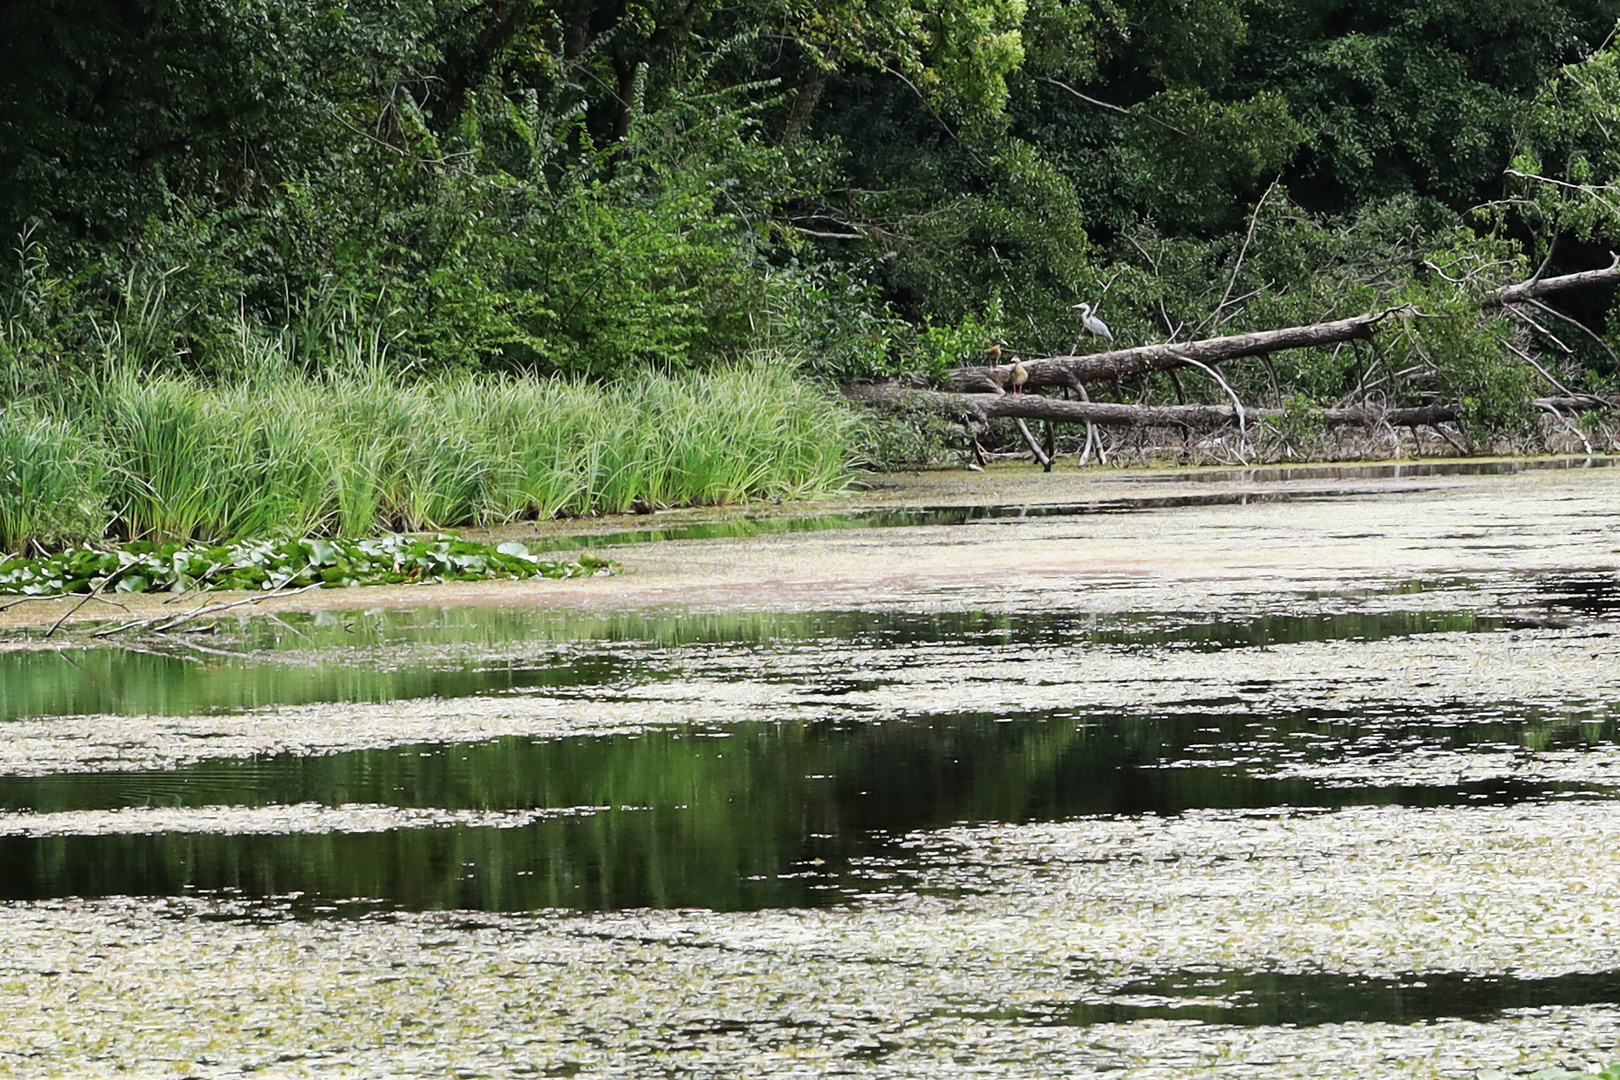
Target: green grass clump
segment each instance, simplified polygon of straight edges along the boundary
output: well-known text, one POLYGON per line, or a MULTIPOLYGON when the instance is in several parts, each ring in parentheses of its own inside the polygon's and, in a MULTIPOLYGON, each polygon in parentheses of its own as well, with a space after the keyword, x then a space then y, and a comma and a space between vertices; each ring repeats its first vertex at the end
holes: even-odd
POLYGON ((20 551, 28 542, 49 546, 104 534, 109 521, 106 499, 106 468, 101 446, 80 436, 64 419, 43 415, 28 406, 0 410, 0 551, 20 551))
POLYGON ((784 364, 760 362, 679 377, 651 373, 605 387, 571 380, 462 375, 403 385, 364 368, 347 375, 312 378, 269 364, 229 385, 215 386, 182 375, 138 376, 125 368, 81 395, 47 404, 0 406, 0 549, 16 552, 31 540, 49 546, 106 539, 215 542, 246 537, 366 536, 386 531, 417 532, 519 519, 629 510, 633 504, 687 505, 802 496, 837 488, 844 474, 846 424, 841 410, 784 364))

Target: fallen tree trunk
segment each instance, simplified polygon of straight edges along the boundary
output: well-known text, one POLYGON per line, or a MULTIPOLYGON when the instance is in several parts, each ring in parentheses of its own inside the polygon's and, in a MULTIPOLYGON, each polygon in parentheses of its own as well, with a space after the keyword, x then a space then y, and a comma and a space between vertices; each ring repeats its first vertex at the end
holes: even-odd
MULTIPOLYGON (((1328 322, 1179 343, 1159 344, 1078 356, 1058 356, 1023 361, 1029 376, 1024 388, 1069 387, 1188 366, 1192 362, 1216 364, 1226 360, 1296 348, 1329 345, 1356 339, 1371 339, 1374 326, 1399 308, 1384 312, 1328 322)), ((1012 364, 960 368, 949 375, 948 386, 964 392, 1005 390, 1010 384, 1012 364)))
MULTIPOLYGON (((1028 394, 958 393, 909 389, 892 384, 871 384, 848 387, 845 392, 860 400, 886 404, 912 404, 974 420, 1005 418, 1137 427, 1176 426, 1199 429, 1213 429, 1239 422, 1238 409, 1232 405, 1138 405, 1077 401, 1028 394)), ((1332 426, 1352 425, 1405 427, 1428 426, 1457 421, 1460 413, 1454 405, 1433 405, 1383 409, 1368 407, 1332 408, 1293 412, 1278 408, 1243 409, 1244 423, 1300 417, 1332 426)), ((1596 397, 1535 399, 1535 406, 1563 411, 1612 407, 1612 403, 1596 397)))
POLYGON ((1482 307, 1499 307, 1507 304, 1526 301, 1557 291, 1594 284, 1609 284, 1620 281, 1620 254, 1608 268, 1530 281, 1497 289, 1482 299, 1482 307))
MULTIPOLYGON (((1378 313, 1293 327, 1177 343, 1166 343, 1080 355, 1063 355, 1022 361, 1029 376, 1024 388, 1070 387, 1201 364, 1212 365, 1228 360, 1291 349, 1330 345, 1360 339, 1370 339, 1377 324, 1404 308, 1391 308, 1378 313)), ((1620 282, 1620 256, 1609 268, 1525 282, 1495 290, 1480 300, 1483 307, 1498 307, 1573 288, 1620 282)), ((954 391, 996 393, 1010 388, 1012 364, 992 366, 969 366, 956 369, 948 378, 947 386, 954 391)))

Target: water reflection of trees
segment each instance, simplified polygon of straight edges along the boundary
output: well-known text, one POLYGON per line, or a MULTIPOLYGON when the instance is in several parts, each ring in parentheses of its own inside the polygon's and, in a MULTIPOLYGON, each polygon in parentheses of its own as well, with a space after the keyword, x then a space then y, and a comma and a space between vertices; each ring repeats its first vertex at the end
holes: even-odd
POLYGON ((1306 778, 1267 779, 1265 772, 1306 755, 1329 760, 1419 743, 1434 748, 1525 746, 1545 748, 1615 740, 1615 720, 1577 716, 1470 723, 1430 711, 1424 715, 1361 717, 1202 711, 1144 716, 1051 714, 922 716, 884 722, 750 724, 544 741, 522 738, 244 761, 217 761, 161 773, 87 774, 4 781, 0 790, 5 805, 46 811, 148 804, 271 806, 309 801, 491 811, 579 807, 578 813, 509 829, 460 825, 366 833, 242 835, 183 833, 0 839, 1 888, 8 897, 180 893, 193 889, 237 889, 250 896, 367 897, 412 908, 599 909, 644 906, 732 909, 827 904, 875 887, 852 869, 868 857, 909 860, 904 835, 963 822, 1050 820, 1089 814, 1175 813, 1191 809, 1398 803, 1428 805, 1541 796, 1550 789, 1540 783, 1326 787, 1306 778))

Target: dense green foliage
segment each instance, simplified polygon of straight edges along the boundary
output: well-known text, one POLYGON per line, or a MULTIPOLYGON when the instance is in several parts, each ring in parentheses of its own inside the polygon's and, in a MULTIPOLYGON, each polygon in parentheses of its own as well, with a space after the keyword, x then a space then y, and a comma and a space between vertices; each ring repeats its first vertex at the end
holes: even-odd
MULTIPOLYGON (((1476 309, 1481 290, 1529 275, 1597 266, 1620 240, 1619 51, 1611 40, 1620 0, 1540 0, 1504 6, 1409 0, 1354 4, 1308 0, 837 0, 751 0, 737 5, 593 0, 198 0, 44 0, 0 11, 0 232, 16 250, 0 269, 0 394, 15 400, 96 379, 106 359, 147 374, 235 384, 255 376, 266 348, 312 378, 379 362, 397 382, 455 371, 607 380, 791 352, 810 373, 831 378, 910 372, 937 375, 1003 336, 1024 354, 1068 351, 1081 336, 1076 300, 1100 302, 1121 343, 1143 343, 1411 305, 1411 316, 1370 347, 1280 357, 1228 373, 1246 401, 1457 401, 1470 428, 1499 430, 1527 421, 1526 390, 1611 390, 1617 381, 1611 289, 1560 299, 1537 321, 1476 309)), ((82 502, 90 461, 6 482, 69 495, 63 515, 82 502)), ((1180 383, 1152 379, 1128 393, 1224 400, 1212 382, 1190 371, 1180 383)), ((61 440, 60 418, 30 417, 5 439, 61 440)))
POLYGON ((379 529, 423 530, 520 518, 630 510, 633 504, 722 503, 753 497, 788 497, 826 490, 840 481, 845 451, 840 416, 822 395, 782 365, 756 364, 678 378, 649 374, 604 388, 560 378, 510 379, 464 374, 400 385, 374 372, 315 380, 279 372, 217 388, 183 375, 137 378, 127 372, 104 373, 96 388, 58 400, 34 399, 0 411, 0 550, 18 551, 28 540, 63 543, 110 535, 132 539, 181 540, 262 536, 363 535, 379 529))

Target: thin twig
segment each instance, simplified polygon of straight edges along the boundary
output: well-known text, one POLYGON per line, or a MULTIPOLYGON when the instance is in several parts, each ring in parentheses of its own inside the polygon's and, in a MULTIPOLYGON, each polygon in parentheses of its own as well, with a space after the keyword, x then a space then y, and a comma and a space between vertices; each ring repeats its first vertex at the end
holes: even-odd
POLYGON ((1584 434, 1563 415, 1561 411, 1549 404, 1541 402, 1535 402, 1537 406, 1555 417, 1563 426, 1577 437, 1583 445, 1588 456, 1592 456, 1594 452, 1593 447, 1584 434))
POLYGON ((0 605, 0 611, 4 611, 27 602, 31 602, 60 599, 71 594, 63 593, 55 593, 47 595, 35 595, 23 596, 0 605))
MULTIPOLYGON (((8 610, 13 607, 28 602, 64 599, 77 594, 66 592, 61 592, 44 595, 23 596, 0 605, 0 611, 8 610)), ((102 603, 117 607, 126 612, 130 609, 126 605, 99 595, 92 595, 90 598, 102 603)))
POLYGON ((110 578, 106 578, 98 584, 67 611, 58 618, 44 634, 44 638, 50 639, 65 621, 93 599, 97 599, 100 593, 110 578))
POLYGON ((1196 142, 1206 142, 1203 139, 1145 113, 1137 113, 1130 109, 1109 103, 1089 96, 1058 80, 1047 77, 1037 77, 1037 81, 1045 82, 1058 87, 1091 105, 1131 118, 1145 120, 1196 142))
POLYGON ((1175 341, 1184 327, 1184 322, 1177 322, 1172 326, 1172 319, 1161 298, 1158 304, 1160 312, 1168 331, 1167 344, 1175 341))
POLYGON ((203 615, 215 613, 247 604, 256 604, 272 596, 294 596, 322 586, 325 582, 316 582, 294 590, 273 592, 263 596, 258 596, 197 609, 178 616, 160 626, 153 628, 155 633, 163 633, 203 615))
POLYGON ((897 78, 911 90, 925 110, 929 113, 946 133, 986 172, 990 172, 991 168, 972 147, 968 145, 934 108, 919 88, 901 72, 891 65, 884 68, 885 72, 897 78))
POLYGON ((102 637, 140 627, 152 627, 156 633, 163 633, 195 618, 249 604, 257 604, 274 597, 295 596, 321 586, 324 582, 317 582, 294 590, 277 591, 219 604, 203 606, 175 617, 163 616, 133 621, 92 633, 92 637, 102 637))
POLYGON ((1569 346, 1526 313, 1509 306, 1506 311, 1549 340, 1567 355, 1573 355, 1573 351, 1569 346))
POLYGON ((1467 456, 1467 450, 1457 442, 1438 424, 1428 425, 1457 451, 1460 456, 1467 456))
MULTIPOLYGON (((1613 212, 1620 212, 1620 209, 1597 193, 1598 189, 1595 185, 1578 184, 1560 180, 1554 178, 1509 168, 1503 171, 1507 174, 1542 182, 1555 186, 1580 192, 1590 196, 1613 212)), ((1540 274, 1545 268, 1546 262, 1530 280, 1534 281, 1539 279, 1540 274)), ((1549 262, 1551 255, 1549 243, 1549 262)))
MULTIPOLYGON (((1086 421, 1086 440, 1078 462, 1079 467, 1086 465, 1094 446, 1099 460, 1099 464, 1106 465, 1107 459, 1096 424, 1090 421, 1086 421)), ((1070 385, 1083 402, 1090 402, 1089 395, 1083 382, 1073 378, 1070 385)))
POLYGON ((1015 422, 1032 453, 1035 459, 1046 471, 1050 471, 1051 465, 1051 459, 1044 453, 1022 418, 1017 418, 1015 422))
POLYGON ((1576 327, 1602 346, 1616 365, 1620 367, 1620 358, 1606 340, 1594 332, 1582 322, 1551 307, 1534 298, 1527 298, 1524 302, 1529 304, 1555 317, 1565 321, 1576 327))
POLYGON ((1240 435, 1245 443, 1248 439, 1246 431, 1246 413, 1241 401, 1226 381, 1216 369, 1199 361, 1184 357, 1180 357, 1183 362, 1199 368, 1209 374, 1223 389, 1231 399, 1235 407, 1240 435))
POLYGON ((1247 231, 1222 298, 1211 315, 1210 332, 1214 333, 1219 329, 1221 313, 1227 305, 1246 256, 1247 251, 1257 226, 1258 216, 1267 199, 1280 182, 1280 175, 1268 187, 1258 200, 1251 214, 1247 231))
POLYGON ((1555 378, 1538 362, 1528 353, 1509 342, 1505 341, 1502 343, 1511 351, 1517 355, 1538 372, 1552 386, 1567 396, 1577 396, 1555 378))

